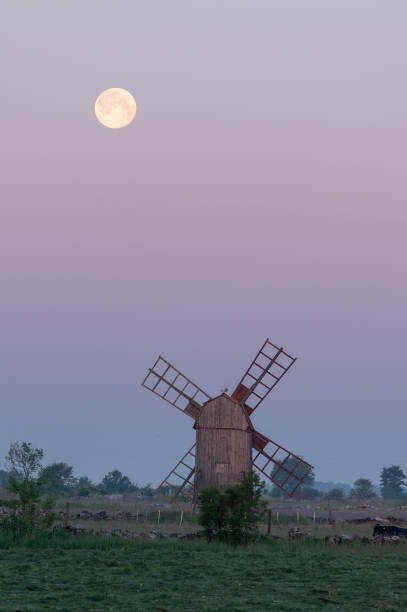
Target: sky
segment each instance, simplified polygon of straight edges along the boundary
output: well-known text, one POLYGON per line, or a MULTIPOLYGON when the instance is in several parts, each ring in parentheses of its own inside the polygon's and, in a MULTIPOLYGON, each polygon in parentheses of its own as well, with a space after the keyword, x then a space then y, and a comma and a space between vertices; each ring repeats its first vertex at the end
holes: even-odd
POLYGON ((110 470, 118 468, 139 484, 160 482, 194 441, 193 421, 140 386, 141 380, 160 353, 212 396, 227 387, 232 390, 267 336, 299 360, 252 417, 256 429, 313 463, 318 480, 352 482, 361 475, 378 483, 381 467, 399 463, 407 471, 405 448, 406 413, 406 213, 407 3, 403 0, 171 0, 70 0, 2 0, 0 7, 1 112, 0 117, 0 464, 13 440, 27 440, 44 449, 46 463, 62 460, 74 466, 76 476, 87 475, 98 482, 110 470), (93 104, 101 90, 121 86, 134 94, 139 109, 134 123, 120 130, 109 130, 97 122, 93 104))

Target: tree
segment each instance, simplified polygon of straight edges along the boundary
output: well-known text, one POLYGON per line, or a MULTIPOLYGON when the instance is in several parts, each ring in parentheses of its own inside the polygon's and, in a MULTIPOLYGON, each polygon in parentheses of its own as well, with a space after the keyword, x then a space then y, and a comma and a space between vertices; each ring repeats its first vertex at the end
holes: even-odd
POLYGON ((403 487, 407 486, 405 481, 406 475, 399 465, 393 465, 387 468, 383 468, 380 476, 381 494, 384 499, 395 499, 400 498, 403 494, 403 487))
POLYGON ((338 500, 343 500, 345 496, 343 489, 339 488, 334 488, 327 492, 326 492, 325 496, 327 499, 338 500))
POLYGON ((144 498, 152 499, 155 495, 155 491, 152 485, 153 484, 149 482, 144 486, 139 488, 139 490, 141 494, 144 498))
POLYGON ((258 524, 265 512, 266 505, 262 498, 265 486, 257 474, 250 473, 241 484, 228 487, 223 491, 214 486, 209 487, 201 491, 199 523, 203 526, 204 535, 209 541, 214 539, 224 541, 234 545, 243 544, 256 540, 258 536, 258 524))
MULTIPOLYGON (((321 496, 320 492, 314 487, 315 479, 314 471, 310 471, 296 490, 293 497, 297 499, 314 499, 321 496)), ((301 477, 301 469, 306 470, 305 464, 298 466, 298 458, 291 456, 284 461, 284 470, 280 469, 278 465, 275 465, 271 473, 271 478, 274 480, 285 480, 288 474, 285 470, 291 471, 295 471, 297 476, 301 477)), ((289 494, 274 484, 271 491, 271 497, 276 498, 287 497, 289 494)), ((292 478, 294 487, 297 480, 293 479, 292 478)), ((307 473, 304 470, 302 474, 307 473)))
POLYGON ((300 485, 292 497, 295 499, 311 500, 319 498, 323 496, 322 492, 312 486, 300 485))
POLYGON ((6 464, 10 470, 20 474, 23 480, 35 478, 41 467, 41 463, 43 456, 43 449, 38 448, 34 448, 30 442, 13 442, 10 446, 6 459, 6 464))
POLYGON ((126 476, 122 474, 119 470, 113 470, 104 476, 101 485, 102 491, 106 493, 123 493, 131 491, 133 487, 131 480, 126 476))
POLYGON ((35 531, 46 529, 52 526, 58 517, 53 511, 54 500, 49 497, 42 499, 41 494, 41 482, 39 475, 43 453, 43 449, 35 448, 29 442, 13 442, 10 447, 6 460, 7 465, 11 468, 7 487, 12 496, 12 500, 1 500, 1 504, 10 510, 3 520, 4 527, 9 530, 15 535, 29 534, 35 531))
POLYGON ((73 475, 73 467, 63 462, 49 464, 40 471, 40 477, 43 491, 55 495, 64 495, 68 493, 76 483, 76 479, 73 475))
POLYGON ((79 477, 73 490, 73 493, 79 496, 84 497, 88 496, 93 493, 94 494, 99 492, 98 488, 87 476, 79 477))
POLYGON ((374 491, 374 486, 371 480, 363 478, 360 478, 355 481, 352 489, 350 493, 350 497, 354 498, 365 499, 370 499, 378 496, 374 491))
POLYGON ((10 475, 8 471, 0 469, 0 487, 6 487, 8 483, 9 479, 9 475, 10 475))

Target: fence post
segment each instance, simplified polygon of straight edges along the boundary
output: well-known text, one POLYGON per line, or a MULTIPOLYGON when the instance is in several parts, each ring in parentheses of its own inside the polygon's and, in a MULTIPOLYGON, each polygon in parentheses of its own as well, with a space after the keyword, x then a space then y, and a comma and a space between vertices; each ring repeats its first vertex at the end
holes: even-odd
POLYGON ((271 532, 272 516, 272 510, 270 507, 268 510, 268 522, 267 529, 267 533, 269 536, 271 532))
POLYGON ((316 520, 316 513, 314 510, 313 515, 313 523, 315 526, 316 520))
POLYGON ((179 525, 181 528, 183 521, 183 516, 184 512, 182 510, 181 513, 179 525))
POLYGON ((160 523, 160 519, 161 511, 159 508, 158 513, 158 517, 157 522, 158 526, 160 523))
POLYGON ((279 511, 277 511, 276 514, 276 520, 278 524, 279 522, 279 511))
POLYGON ((70 503, 68 502, 66 502, 66 507, 64 517, 63 525, 65 529, 68 528, 69 524, 70 514, 70 503))

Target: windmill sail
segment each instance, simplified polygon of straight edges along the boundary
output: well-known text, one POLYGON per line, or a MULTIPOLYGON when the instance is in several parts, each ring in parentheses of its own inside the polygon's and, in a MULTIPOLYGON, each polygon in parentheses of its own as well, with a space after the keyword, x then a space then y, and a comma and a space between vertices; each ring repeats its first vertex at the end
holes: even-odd
POLYGON ((203 404, 211 397, 160 355, 151 369, 150 367, 147 375, 143 381, 142 385, 172 405, 192 418, 196 419, 199 415, 203 404))
POLYGON ((193 500, 193 483, 195 471, 195 450, 196 444, 194 444, 181 459, 156 489, 156 492, 167 499, 170 503, 174 503, 182 492, 187 501, 192 502, 193 500))
POLYGON ((273 483, 289 495, 293 495, 299 486, 301 485, 312 470, 313 466, 301 458, 265 436, 255 431, 253 434, 253 466, 273 483))
POLYGON ((249 413, 253 412, 268 395, 287 372, 296 360, 296 359, 267 339, 252 362, 233 393, 231 397, 237 401, 244 403, 249 413))

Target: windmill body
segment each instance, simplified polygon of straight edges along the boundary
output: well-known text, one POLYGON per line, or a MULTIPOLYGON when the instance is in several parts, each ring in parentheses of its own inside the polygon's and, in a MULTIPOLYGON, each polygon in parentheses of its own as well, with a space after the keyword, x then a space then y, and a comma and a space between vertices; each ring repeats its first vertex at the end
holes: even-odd
POLYGON ((201 489, 213 485, 223 488, 230 485, 239 484, 251 469, 252 461, 252 437, 253 427, 244 405, 233 400, 224 393, 204 404, 200 414, 194 425, 196 432, 195 492, 198 496, 201 489))
POLYGON ((161 493, 170 492, 170 501, 175 501, 182 494, 196 501, 201 490, 212 484, 221 488, 240 483, 253 468, 289 495, 293 494, 305 479, 312 469, 310 464, 281 445, 254 429, 252 421, 252 414, 297 360, 267 339, 253 360, 231 396, 225 393, 213 398, 160 355, 141 384, 193 419, 197 439, 192 447, 186 452, 156 490, 161 493))

